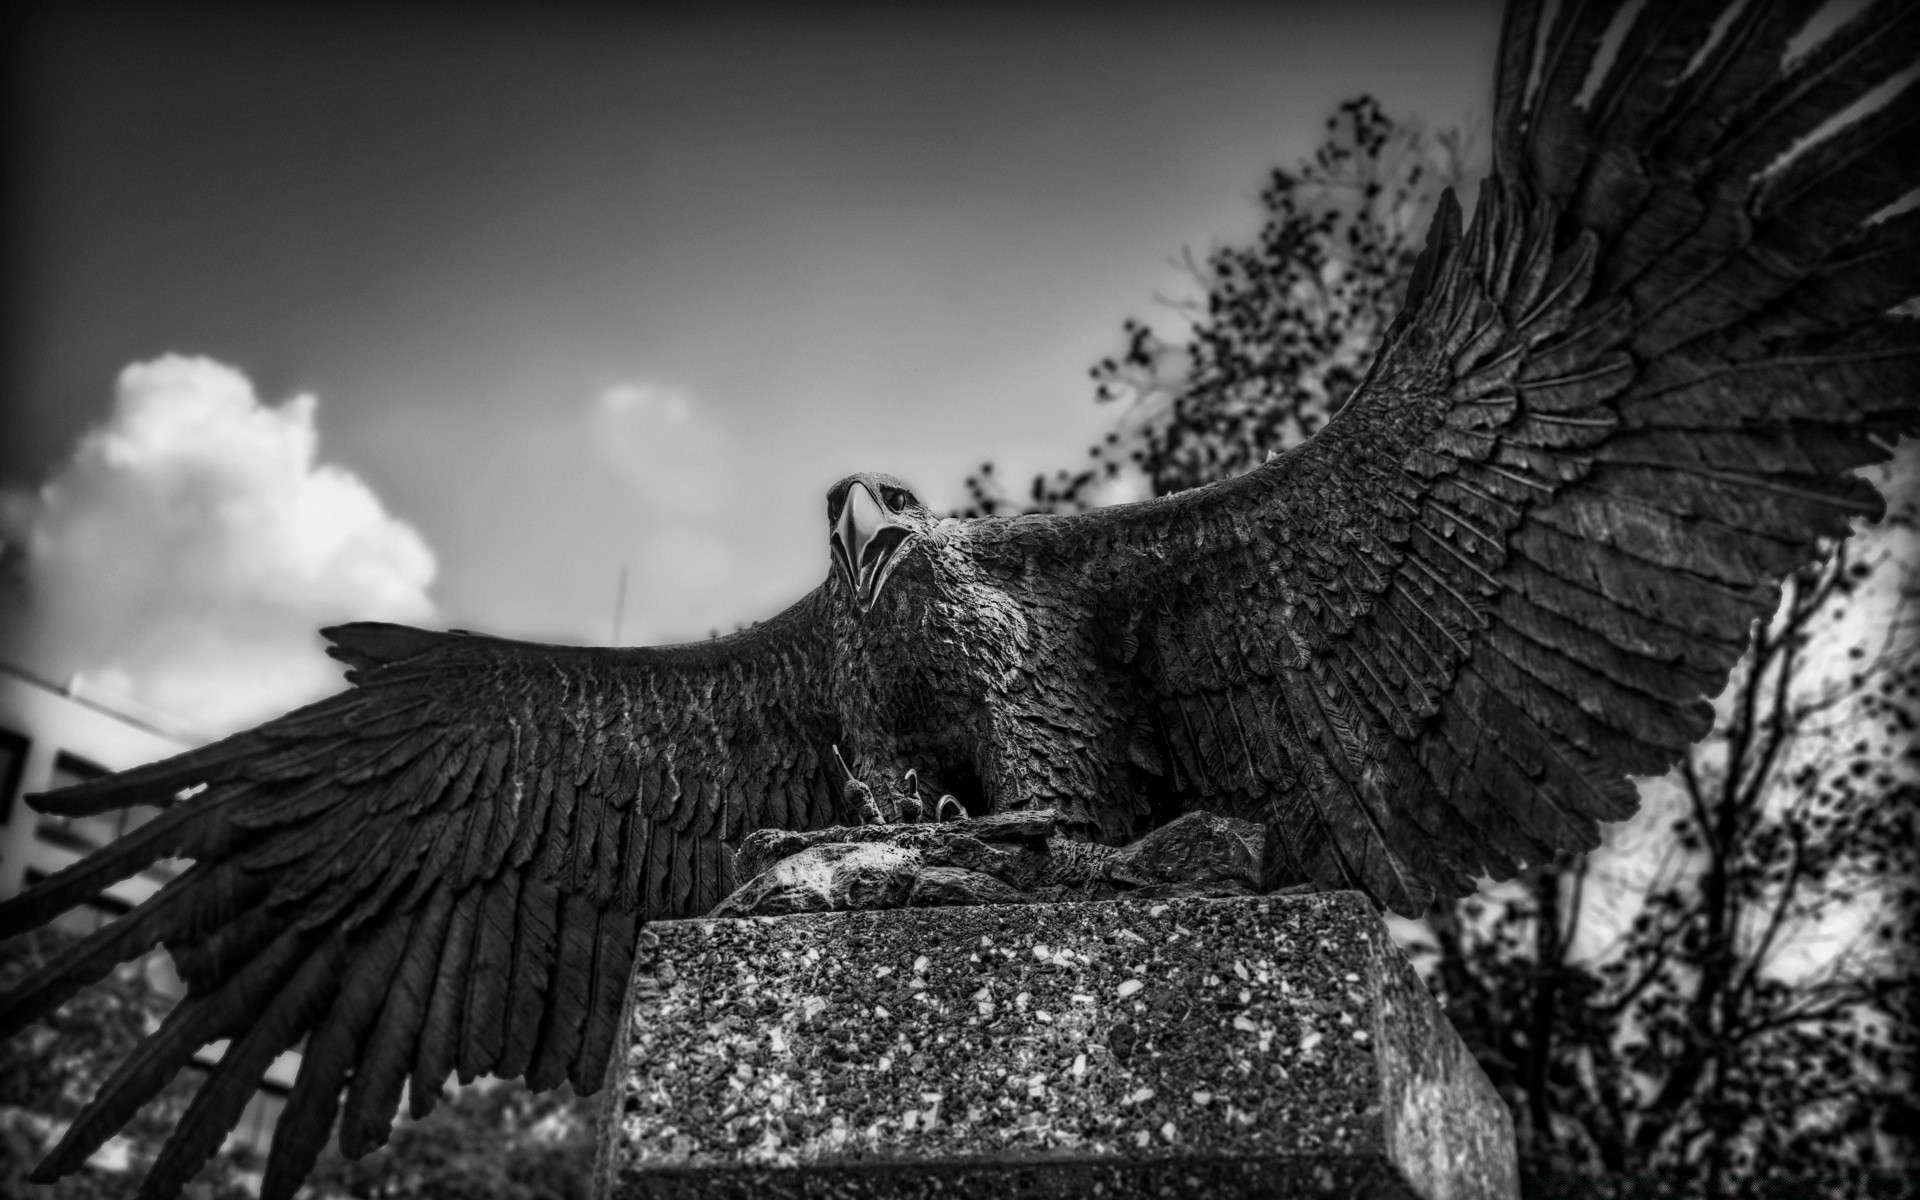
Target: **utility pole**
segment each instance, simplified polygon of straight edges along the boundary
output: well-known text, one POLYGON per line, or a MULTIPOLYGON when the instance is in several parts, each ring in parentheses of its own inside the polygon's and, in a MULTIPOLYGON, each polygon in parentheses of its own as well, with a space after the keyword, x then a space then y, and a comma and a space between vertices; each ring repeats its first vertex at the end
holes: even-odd
POLYGON ((628 578, 628 566, 623 563, 619 574, 612 623, 612 633, 609 645, 620 646, 621 633, 628 578))

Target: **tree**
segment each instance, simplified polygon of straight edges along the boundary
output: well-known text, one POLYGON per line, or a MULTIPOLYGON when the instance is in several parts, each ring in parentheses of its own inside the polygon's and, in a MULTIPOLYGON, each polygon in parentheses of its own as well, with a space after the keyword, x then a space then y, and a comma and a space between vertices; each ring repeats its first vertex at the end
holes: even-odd
POLYGON ((1886 545, 1913 524, 1902 512, 1868 542, 1845 544, 1790 578, 1779 615, 1757 637, 1720 702, 1717 730, 1647 797, 1647 806, 1605 852, 1535 869, 1504 891, 1439 907, 1429 920, 1432 977, 1450 1015, 1513 1110, 1526 1164, 1534 1178, 1605 1172, 1627 1195, 1751 1195, 1774 1183, 1790 1194, 1856 1195, 1914 1164, 1916 1037, 1916 881, 1920 859, 1920 752, 1912 742, 1920 705, 1920 649, 1913 637, 1920 587, 1886 545), (1872 583, 1897 611, 1867 634, 1846 615, 1872 583), (1849 642, 1841 655, 1814 653, 1837 639, 1849 642))
MULTIPOLYGON (((191 1071, 173 1081, 97 1159, 102 1165, 47 1185, 30 1184, 25 1177, 118 1064, 165 1015, 173 1000, 153 985, 143 960, 123 965, 102 983, 79 993, 50 1018, 0 1045, 0 1196, 56 1200, 125 1200, 132 1197, 167 1134, 184 1113, 204 1075, 191 1071)), ((536 1095, 518 1083, 486 1079, 453 1091, 424 1120, 399 1122, 388 1145, 358 1161, 346 1160, 332 1144, 323 1152, 304 1195, 322 1200, 587 1200, 590 1184, 598 1100, 578 1097, 567 1087, 536 1095)), ((182 1192, 186 1200, 245 1200, 257 1194, 263 1161, 242 1147, 230 1147, 182 1192)), ((75 939, 51 928, 9 942, 0 961, 0 991, 10 986, 75 939)))
POLYGON ((309 1179, 308 1194, 316 1200, 583 1200, 589 1198, 598 1100, 577 1097, 567 1085, 546 1093, 532 1093, 522 1084, 488 1078, 456 1090, 423 1120, 398 1122, 388 1145, 358 1160, 347 1160, 330 1144, 309 1179))
POLYGON ((1092 367, 1097 400, 1123 409, 1114 431, 1089 450, 1087 466, 1034 477, 1024 506, 1008 500, 989 462, 968 480, 972 514, 1083 510, 1097 504, 1108 484, 1126 474, 1138 475, 1152 495, 1163 495, 1245 471, 1263 461, 1268 452, 1303 440, 1325 423, 1357 385, 1381 334, 1391 321, 1441 190, 1464 179, 1468 142, 1450 131, 1428 136, 1418 125, 1391 120, 1370 96, 1340 104, 1314 157, 1294 171, 1273 170, 1259 196, 1263 222, 1252 245, 1218 245, 1203 262, 1182 257, 1202 296, 1173 305, 1191 330, 1184 341, 1169 342, 1141 320, 1123 324, 1124 349, 1092 367))
MULTIPOLYGON (((27 1183, 27 1174, 120 1062, 163 1018, 173 1002, 150 981, 145 959, 119 966, 108 979, 70 999, 53 1017, 0 1044, 0 1195, 42 1197, 46 1200, 119 1200, 133 1195, 169 1131, 185 1111, 203 1075, 189 1071, 174 1080, 128 1124, 122 1134, 94 1157, 95 1167, 45 1186, 27 1183)), ((246 1178, 260 1166, 244 1148, 222 1153, 182 1194, 189 1200, 245 1200, 257 1191, 247 1189, 246 1178)), ((9 988, 77 938, 51 927, 21 936, 0 949, 0 993, 9 988)))
MULTIPOLYGON (((1514 1113, 1528 1189, 1534 1195, 1597 1194, 1599 1175, 1637 1177, 1609 1185, 1616 1195, 1750 1194, 1776 1180, 1790 1194, 1869 1188, 1890 1167, 1909 1166, 1919 1112, 1905 1096, 1916 1076, 1916 994, 1907 982, 1920 942, 1920 787, 1912 735, 1920 708, 1920 652, 1913 640, 1914 582, 1888 547, 1913 530, 1911 512, 1886 523, 1876 547, 1856 539, 1789 579, 1780 613, 1757 637, 1720 702, 1717 728, 1668 779, 1647 785, 1642 813, 1596 854, 1537 866, 1515 881, 1436 908, 1403 941, 1514 1113), (1871 595, 1898 607, 1876 615, 1871 646, 1842 616, 1871 595), (1850 636, 1838 675, 1824 668, 1830 642, 1850 636)), ((1189 334, 1171 342, 1137 319, 1123 325, 1123 350, 1092 368, 1099 401, 1124 405, 1114 429, 1079 468, 1036 477, 1023 504, 1012 503, 987 465, 969 480, 974 512, 1072 511, 1094 506, 1126 475, 1141 490, 1163 495, 1244 471, 1318 430, 1352 390, 1394 315, 1439 188, 1461 178, 1465 141, 1390 120, 1368 97, 1341 105, 1314 157, 1295 171, 1275 170, 1261 196, 1263 224, 1250 245, 1219 247, 1191 270, 1204 298, 1180 306, 1189 334)))

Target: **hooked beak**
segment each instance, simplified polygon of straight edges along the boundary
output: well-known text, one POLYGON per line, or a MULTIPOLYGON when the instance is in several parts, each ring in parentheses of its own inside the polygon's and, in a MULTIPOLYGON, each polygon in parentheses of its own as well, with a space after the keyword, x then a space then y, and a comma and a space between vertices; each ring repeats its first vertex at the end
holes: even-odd
POLYGON ((844 574, 861 614, 870 609, 896 560, 896 551, 913 531, 886 511, 864 483, 856 482, 850 486, 830 539, 833 562, 844 574))

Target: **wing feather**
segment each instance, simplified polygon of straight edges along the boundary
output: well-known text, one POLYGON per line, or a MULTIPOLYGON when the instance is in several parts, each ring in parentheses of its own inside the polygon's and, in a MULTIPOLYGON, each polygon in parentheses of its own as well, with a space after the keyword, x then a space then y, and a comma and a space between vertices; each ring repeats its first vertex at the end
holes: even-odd
POLYGON ((471 965, 465 973, 465 994, 456 1060, 461 1083, 490 1072, 499 1059, 503 1044, 515 956, 516 916, 520 898, 520 873, 507 870, 484 886, 476 912, 471 965))
POLYGON ((616 908, 604 908, 600 914, 600 924, 595 944, 593 974, 582 1030, 581 1045, 570 1065, 568 1077, 576 1091, 592 1095, 604 1083, 631 967, 639 923, 634 913, 616 908))
POLYGON ((290 929, 215 989, 183 999, 169 1012, 160 1029, 138 1044, 68 1128, 67 1133, 30 1176, 35 1182, 49 1183, 79 1167, 184 1067, 203 1046, 229 1033, 256 1013, 298 967, 308 952, 311 936, 290 929))
MULTIPOLYGON (((97 944, 71 943, 0 998, 0 1038, 10 1037, 32 1022, 55 1011, 79 989, 103 977, 115 964, 135 957, 160 940, 191 937, 202 925, 228 922, 243 903, 231 894, 240 874, 237 870, 195 864, 125 919, 107 926, 97 944)), ((257 898, 265 892, 264 881, 252 882, 249 899, 257 898)))
POLYGON ((540 1041, 525 1079, 530 1087, 543 1090, 563 1083, 578 1051, 592 999, 592 965, 597 944, 600 911, 576 893, 562 891, 557 929, 557 956, 549 992, 550 1014, 540 1034, 540 1041))
POLYGON ((1891 438, 1920 431, 1920 323, 1889 311, 1920 294, 1920 212, 1879 216, 1920 185, 1920 83, 1898 78, 1920 52, 1920 8, 1878 0, 1794 59, 1786 56, 1818 2, 1666 4, 1565 0, 1542 35, 1541 4, 1510 4, 1498 64, 1494 177, 1483 183, 1471 225, 1443 198, 1399 313, 1362 385, 1317 437, 1244 476, 1150 502, 1005 526, 1005 553, 1081 545, 1112 560, 1084 577, 1131 591, 1126 618, 1149 627, 1153 652, 1143 663, 1176 786, 1192 803, 1266 816, 1273 867, 1328 887, 1359 886, 1411 916, 1430 898, 1597 841, 1597 824, 1633 810, 1627 775, 1660 773, 1710 726, 1712 696, 1778 597, 1777 580, 1882 505, 1853 469, 1885 459, 1891 438), (1273 738, 1255 737, 1248 714, 1265 712, 1273 738))
POLYGON ((617 1023, 635 933, 646 918, 688 915, 717 901, 732 882, 726 841, 780 818, 828 821, 835 813, 819 750, 841 738, 826 697, 826 644, 815 597, 735 637, 684 647, 591 651, 373 625, 328 631, 355 687, 262 727, 182 756, 33 801, 47 810, 101 812, 131 802, 170 805, 156 820, 0 906, 0 931, 29 929, 167 856, 198 861, 130 914, 66 951, 0 999, 0 1030, 17 1030, 117 964, 165 943, 190 991, 165 1024, 127 1060, 39 1172, 44 1179, 72 1171, 209 1041, 232 1041, 149 1174, 145 1195, 172 1196, 219 1145, 275 1055, 306 1038, 309 1052, 277 1132, 267 1190, 278 1196, 295 1190, 339 1112, 343 1150, 357 1156, 384 1142, 403 1087, 409 1084, 416 1116, 431 1110, 448 1076, 523 1075, 543 1087, 571 1078, 585 1092, 599 1086, 617 1023))
MULTIPOLYGON (((442 882, 431 889, 407 937, 406 949, 381 1006, 380 1013, 353 1068, 340 1122, 339 1143, 343 1154, 355 1159, 386 1142, 394 1113, 415 1057, 414 1048, 430 1003, 455 905, 451 889, 442 882)), ((276 1128, 275 1149, 281 1137, 305 1139, 315 1134, 313 1127, 288 1126, 286 1134, 276 1128)), ((417 1109, 423 1098, 416 1092, 413 1100, 417 1109)))
POLYGON ((468 980, 484 886, 469 886, 460 896, 454 908, 438 960, 414 1054, 412 1074, 408 1086, 412 1113, 416 1120, 432 1110, 458 1060, 460 1034, 463 1027, 468 980))
POLYGON ((213 1156, 241 1116, 272 1062, 320 1019, 339 990, 339 971, 347 958, 349 936, 338 930, 313 938, 321 944, 306 952, 298 969, 272 993, 259 1016, 248 1014, 232 1023, 236 1034, 217 1065, 212 1069, 148 1171, 137 1194, 139 1200, 149 1200, 174 1194, 213 1156))
POLYGON ((281 1117, 288 1131, 273 1141, 261 1186, 262 1200, 291 1200, 324 1148, 340 1107, 341 1095, 365 1038, 378 1017, 420 913, 404 912, 385 922, 353 963, 328 1011, 303 1050, 300 1067, 281 1117))
POLYGON ((561 892, 551 882, 530 874, 522 881, 513 963, 507 978, 510 994, 508 1000, 502 1050, 492 1069, 494 1074, 510 1079, 527 1073, 548 1009, 552 967, 556 949, 557 918, 561 892))

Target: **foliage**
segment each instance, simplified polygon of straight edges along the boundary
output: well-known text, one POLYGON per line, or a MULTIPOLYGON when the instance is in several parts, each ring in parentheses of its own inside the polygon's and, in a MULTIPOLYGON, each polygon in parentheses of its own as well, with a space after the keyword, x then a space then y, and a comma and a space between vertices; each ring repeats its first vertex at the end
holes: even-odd
POLYGON ((1444 906, 1431 917, 1434 980, 1453 1020, 1514 1110, 1524 1158, 1532 1173, 1634 1175, 1673 1186, 1644 1186, 1633 1195, 1751 1195, 1770 1182, 1819 1195, 1864 1194, 1910 1161, 1919 1113, 1910 1097, 1916 1062, 1916 879, 1920 877, 1920 755, 1911 735, 1920 712, 1920 654, 1909 609, 1920 593, 1886 556, 1863 560, 1856 542, 1794 575, 1778 618, 1757 637, 1725 695, 1715 734, 1695 748, 1608 852, 1533 870, 1509 891, 1444 906), (1867 643, 1848 646, 1837 678, 1814 652, 1875 575, 1906 603, 1867 643), (1638 912, 1609 912, 1609 901, 1637 904, 1638 912))
POLYGON ((350 1197, 360 1200, 582 1200, 589 1197, 598 1099, 578 1098, 567 1085, 548 1093, 533 1093, 519 1083, 485 1079, 451 1093, 424 1120, 398 1122, 387 1146, 355 1162, 343 1158, 334 1144, 324 1152, 308 1182, 313 1200, 350 1197))
MULTIPOLYGON (((1536 867, 1514 882, 1435 909, 1409 947, 1516 1118, 1529 1191, 1538 1195, 1891 1194, 1920 1129, 1920 1112, 1907 1097, 1916 1069, 1916 995, 1908 980, 1920 942, 1920 787, 1912 735, 1920 709, 1920 658, 1904 610, 1848 626, 1840 616, 1869 592, 1912 596, 1896 560, 1856 539, 1788 580, 1781 615, 1761 631, 1724 697, 1716 730, 1665 783, 1649 784, 1643 813, 1598 854, 1536 867), (1832 638, 1868 624, 1882 640, 1845 648, 1839 675, 1828 670, 1832 638)), ((1193 273, 1206 298, 1185 308, 1191 338, 1170 344, 1137 320, 1124 325, 1124 350, 1093 367, 1100 401, 1126 405, 1114 430, 1080 469, 1035 478, 1025 506, 1009 501, 988 466, 970 480, 974 512, 1075 511, 1096 505, 1126 472, 1159 495, 1244 471, 1320 428, 1354 387, 1395 310, 1439 186, 1460 176, 1462 141, 1397 124, 1365 98, 1341 105, 1315 158, 1295 172, 1275 171, 1262 195, 1264 224, 1251 245, 1218 248, 1193 273)))
POLYGON ((1251 469, 1271 451, 1311 436, 1340 406, 1358 383, 1379 337, 1391 321, 1439 193, 1464 176, 1465 141, 1450 132, 1429 136, 1413 125, 1392 121, 1370 96, 1340 104, 1314 157, 1294 171, 1275 169, 1260 194, 1261 228, 1251 245, 1218 245, 1201 264, 1189 254, 1182 260, 1204 297, 1174 306, 1189 328, 1188 340, 1170 343, 1139 319, 1124 322, 1124 350, 1091 368, 1098 400, 1124 409, 1116 429, 1090 450, 1086 467, 1034 477, 1024 508, 1008 500, 989 462, 968 480, 973 515, 1024 511, 1079 511, 1096 505, 1123 473, 1135 474, 1153 495, 1167 494, 1251 469))
MULTIPOLYGON (((0 1044, 0 1195, 30 1197, 36 1200, 115 1200, 133 1196, 146 1168, 197 1089, 200 1076, 194 1071, 175 1079, 128 1123, 121 1135, 95 1156, 87 1169, 47 1186, 29 1184, 25 1177, 122 1059, 144 1035, 155 1029, 173 1002, 151 984, 144 960, 119 966, 106 980, 77 994, 52 1017, 0 1044)), ((221 1154, 182 1194, 189 1200, 237 1200, 252 1195, 245 1182, 259 1167, 243 1149, 221 1154)), ((49 928, 21 936, 0 948, 0 992, 8 988, 76 939, 72 934, 49 928)))
MULTIPOLYGON (((122 1200, 133 1196, 143 1174, 192 1098, 201 1076, 193 1071, 175 1080, 131 1121, 112 1151, 95 1157, 98 1165, 44 1187, 27 1182, 26 1175, 122 1058, 164 1016, 172 1001, 151 984, 144 962, 123 965, 101 983, 82 991, 51 1018, 0 1044, 0 1196, 50 1200, 122 1200)), ((388 1200, 584 1200, 589 1196, 597 1100, 579 1098, 567 1087, 537 1096, 519 1084, 488 1079, 451 1092, 425 1120, 398 1122, 388 1145, 356 1162, 344 1159, 333 1144, 322 1154, 303 1195, 318 1200, 346 1197, 388 1200)), ((184 1189, 185 1200, 243 1200, 256 1194, 263 1162, 242 1148, 229 1148, 184 1189)), ((75 939, 50 928, 23 936, 0 951, 0 991, 75 939)))

